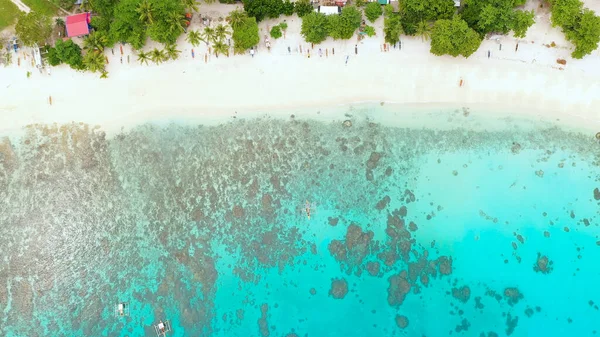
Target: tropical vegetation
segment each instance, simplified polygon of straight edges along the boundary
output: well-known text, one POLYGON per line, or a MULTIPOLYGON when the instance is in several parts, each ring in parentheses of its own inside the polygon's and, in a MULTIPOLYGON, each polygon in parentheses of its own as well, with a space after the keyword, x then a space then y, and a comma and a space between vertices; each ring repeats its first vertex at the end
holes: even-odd
POLYGON ((455 57, 460 55, 467 57, 474 53, 479 47, 482 40, 480 35, 473 29, 468 26, 467 22, 463 20, 458 16, 455 16, 451 19, 447 19, 437 20, 433 27, 431 34, 431 47, 430 52, 435 55, 442 55, 447 54, 455 57))
POLYGON ((549 0, 551 7, 551 19, 553 26, 557 26, 561 28, 566 37, 576 48, 572 53, 572 57, 580 59, 589 54, 597 48, 600 41, 600 17, 596 15, 592 10, 583 7, 582 1, 578 0, 549 0))
POLYGON ((35 44, 42 45, 50 36, 52 32, 52 23, 51 18, 42 14, 36 12, 24 13, 24 12, 19 15, 17 23, 15 27, 16 34, 19 38, 22 44, 26 46, 31 46, 35 44))
POLYGON ((82 51, 79 45, 76 44, 71 40, 64 41, 59 39, 56 42, 55 46, 47 49, 47 54, 46 59, 50 65, 55 66, 59 65, 63 63, 68 64, 72 68, 76 70, 84 70, 82 51))
POLYGON ((364 11, 367 18, 370 22, 374 22, 376 20, 381 16, 383 12, 382 7, 377 1, 372 1, 374 2, 369 2, 365 7, 364 11))
POLYGON ((524 11, 516 10, 516 8, 525 4, 525 0, 464 0, 463 9, 461 12, 462 19, 466 21, 468 25, 482 36, 489 33, 497 33, 506 34, 511 31, 515 31, 515 36, 520 37, 524 37, 527 30, 534 22, 534 15, 533 11, 524 11))
POLYGON ((234 42, 234 53, 243 53, 247 50, 255 46, 259 43, 258 26, 256 18, 252 17, 242 16, 233 19, 231 15, 229 17, 229 21, 232 25, 233 31, 231 36, 234 42))
POLYGON ((384 13, 384 30, 383 28, 385 42, 392 44, 397 44, 400 40, 400 36, 403 32, 401 17, 400 13, 396 13, 391 5, 386 5, 384 13))
POLYGON ((306 15, 302 18, 301 33, 307 42, 317 44, 322 42, 328 37, 329 33, 329 23, 328 19, 326 15, 322 13, 313 12, 306 15))

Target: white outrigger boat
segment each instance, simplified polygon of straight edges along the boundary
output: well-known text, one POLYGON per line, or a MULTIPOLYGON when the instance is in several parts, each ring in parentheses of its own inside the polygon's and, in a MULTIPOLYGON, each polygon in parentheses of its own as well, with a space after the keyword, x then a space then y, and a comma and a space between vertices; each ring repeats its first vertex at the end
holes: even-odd
POLYGON ((129 306, 130 305, 126 302, 120 302, 115 305, 114 316, 117 317, 126 317, 130 315, 129 306))
POLYGON ((170 332, 171 332, 171 328, 169 320, 164 321, 164 323, 161 319, 158 324, 154 325, 155 331, 158 337, 165 337, 169 331, 170 332))

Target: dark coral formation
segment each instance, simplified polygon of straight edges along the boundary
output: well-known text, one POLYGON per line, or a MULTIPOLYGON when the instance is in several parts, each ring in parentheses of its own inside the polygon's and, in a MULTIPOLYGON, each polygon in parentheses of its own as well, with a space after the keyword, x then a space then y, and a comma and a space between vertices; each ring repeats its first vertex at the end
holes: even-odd
POLYGON ((513 318, 509 312, 506 316, 506 329, 505 331, 507 336, 508 336, 512 335, 518 324, 518 320, 519 320, 518 316, 516 316, 513 318))
POLYGON ((391 200, 389 196, 387 196, 387 195, 383 198, 377 203, 375 208, 378 210, 382 210, 386 208, 389 204, 391 200))
POLYGON ((517 304, 524 297, 516 287, 509 287, 504 289, 504 296, 506 299, 509 305, 513 306, 517 304))
POLYGON ((402 305, 407 294, 410 292, 411 286, 406 276, 406 272, 402 271, 400 274, 391 276, 388 280, 389 284, 388 291, 388 295, 387 299, 390 306, 398 306, 402 305))
POLYGON ((599 188, 595 188, 593 191, 593 194, 594 200, 600 200, 600 190, 599 188))
POLYGON ((259 331, 262 337, 268 337, 270 334, 267 318, 268 312, 268 308, 269 310, 268 304, 264 303, 260 306, 261 316, 258 321, 259 331))
POLYGON ((344 279, 333 279, 331 283, 331 287, 329 293, 329 295, 336 299, 343 299, 346 295, 348 292, 348 284, 346 280, 344 279))
POLYGON ((379 276, 380 272, 381 265, 380 264, 378 261, 371 261, 367 263, 366 267, 369 274, 369 275, 374 276, 379 276))
POLYGON ((465 332, 469 330, 471 324, 470 323, 467 319, 462 319, 461 323, 455 327, 455 331, 458 333, 465 331, 463 332, 465 332))
POLYGON ((463 303, 465 303, 469 300, 471 292, 469 287, 465 285, 459 288, 453 288, 452 291, 452 296, 456 299, 463 303))
POLYGON ((354 223, 348 226, 345 238, 345 240, 332 240, 328 247, 330 254, 339 262, 341 267, 346 273, 350 274, 353 272, 358 276, 360 276, 365 268, 364 263, 365 258, 371 254, 376 249, 376 243, 372 241, 374 234, 372 231, 363 232, 360 226, 354 223))
POLYGON ((536 263, 534 264, 533 269, 535 272, 539 272, 543 274, 547 274, 551 272, 553 269, 552 264, 553 266, 553 262, 546 256, 541 255, 538 251, 536 263))
POLYGON ((396 315, 395 320, 396 325, 401 329, 405 329, 409 325, 409 321, 407 317, 403 315, 396 315))

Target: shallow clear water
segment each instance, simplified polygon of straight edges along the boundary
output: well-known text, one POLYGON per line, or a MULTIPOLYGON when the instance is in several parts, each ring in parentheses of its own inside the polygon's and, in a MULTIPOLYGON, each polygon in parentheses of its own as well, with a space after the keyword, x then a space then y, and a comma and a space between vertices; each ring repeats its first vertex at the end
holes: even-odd
POLYGON ((599 333, 600 306, 600 190, 600 144, 590 136, 546 126, 489 131, 460 129, 440 130, 390 127, 355 118, 352 126, 305 120, 240 120, 219 126, 173 125, 142 125, 107 139, 101 130, 82 125, 29 127, 23 135, 0 142, 0 258, 0 332, 5 336, 153 336, 152 323, 169 318, 175 336, 589 336, 599 333), (119 301, 130 302, 131 317, 113 318, 114 305, 119 301), (312 205, 310 220, 303 211, 306 200, 312 205))

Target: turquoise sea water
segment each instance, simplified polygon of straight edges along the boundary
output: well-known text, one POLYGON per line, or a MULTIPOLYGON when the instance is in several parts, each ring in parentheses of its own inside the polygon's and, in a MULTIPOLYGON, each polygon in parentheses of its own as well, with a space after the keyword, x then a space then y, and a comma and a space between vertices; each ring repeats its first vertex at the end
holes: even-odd
POLYGON ((100 129, 79 125, 29 127, 23 135, 4 138, 0 144, 0 336, 154 336, 153 323, 169 318, 175 336, 592 336, 600 334, 600 146, 593 136, 546 125, 490 131, 460 128, 460 119, 473 118, 459 113, 456 127, 445 130, 391 127, 348 115, 353 125, 305 120, 237 120, 213 127, 190 124, 141 125, 109 138, 100 129), (117 301, 129 301, 131 316, 117 319, 112 314, 117 301), (312 206, 310 220, 303 211, 306 201, 312 206))

